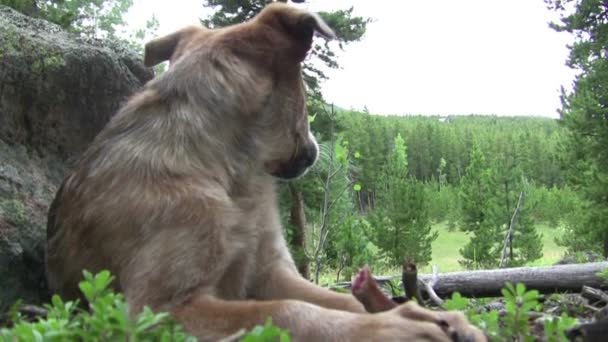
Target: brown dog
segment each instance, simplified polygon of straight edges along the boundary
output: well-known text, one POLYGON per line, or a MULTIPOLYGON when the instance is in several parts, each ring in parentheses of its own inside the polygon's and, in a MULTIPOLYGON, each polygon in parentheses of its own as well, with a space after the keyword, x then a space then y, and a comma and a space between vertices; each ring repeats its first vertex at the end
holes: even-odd
POLYGON ((314 31, 330 39, 334 34, 318 16, 281 4, 271 4, 250 22, 218 30, 190 27, 146 44, 145 63, 150 66, 169 59, 173 63, 168 71, 151 81, 116 114, 84 154, 74 170, 64 181, 49 212, 47 258, 47 274, 51 289, 70 299, 79 295, 77 286, 83 268, 94 272, 107 268, 117 277, 116 288, 123 291, 132 313, 138 313, 145 304, 156 310, 167 310, 191 332, 202 340, 215 340, 243 328, 250 328, 272 317, 274 323, 289 330, 295 341, 371 340, 392 341, 448 341, 456 335, 477 338, 480 332, 469 326, 461 313, 436 313, 409 303, 383 313, 367 314, 354 296, 335 293, 313 285, 299 276, 282 236, 275 194, 274 178, 292 179, 302 175, 317 157, 317 144, 309 131, 301 64, 311 46, 314 31), (447 331, 437 323, 451 326, 447 331))

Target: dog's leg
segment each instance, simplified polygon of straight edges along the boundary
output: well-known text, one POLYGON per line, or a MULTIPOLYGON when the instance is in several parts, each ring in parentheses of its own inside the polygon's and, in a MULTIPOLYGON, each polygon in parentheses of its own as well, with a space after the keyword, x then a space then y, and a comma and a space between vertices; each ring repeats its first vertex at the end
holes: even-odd
POLYGON ((172 310, 172 315, 192 334, 202 341, 214 341, 233 334, 243 328, 250 329, 256 325, 262 325, 270 317, 275 325, 288 331, 293 341, 351 341, 355 340, 370 341, 452 341, 437 325, 431 323, 411 320, 403 317, 401 312, 394 310, 373 315, 353 313, 328 309, 300 301, 292 300, 258 301, 227 301, 204 295, 199 295, 172 310))
MULTIPOLYGON (((341 294, 321 287, 311 283, 287 267, 282 267, 282 263, 277 263, 275 268, 271 269, 263 284, 259 289, 257 295, 262 299, 266 300, 289 299, 295 299, 316 304, 323 307, 340 310, 354 312, 366 312, 364 306, 352 294, 341 294)), ((430 310, 423 308, 413 302, 402 304, 404 316, 417 320, 437 322, 441 322, 443 319, 440 312, 430 310)), ((391 308, 385 308, 381 311, 389 310, 391 308)))
POLYGON ((296 299, 311 303, 327 308, 360 313, 366 312, 363 306, 353 295, 339 293, 323 288, 312 283, 302 277, 296 272, 290 268, 279 262, 273 268, 268 270, 267 276, 259 280, 260 286, 257 291, 256 296, 262 299, 268 300, 285 299, 296 299))
MULTIPOLYGON (((309 303, 313 303, 323 307, 358 313, 366 312, 362 304, 353 295, 342 294, 317 286, 304 279, 290 268, 278 262, 275 267, 270 269, 263 286, 258 289, 258 294, 264 299, 298 299, 309 303)), ((430 310, 422 307, 411 301, 390 309, 386 307, 384 312, 369 316, 398 313, 400 317, 406 318, 415 325, 421 324, 425 327, 429 324, 444 330, 445 336, 449 336, 454 340, 458 341, 460 337, 468 338, 472 341, 486 341, 480 330, 470 325, 462 312, 443 312, 430 310)))
POLYGON ((272 318, 273 324, 282 328, 288 329, 293 336, 303 340, 317 340, 326 333, 322 333, 321 324, 312 316, 332 316, 339 321, 340 317, 345 316, 338 312, 333 315, 328 311, 314 305, 297 301, 227 301, 208 296, 195 296, 195 297, 173 310, 172 314, 185 328, 189 332, 203 341, 213 341, 232 334, 242 329, 250 329, 257 325, 263 325, 268 318, 272 318), (313 335, 317 331, 317 336, 313 335))

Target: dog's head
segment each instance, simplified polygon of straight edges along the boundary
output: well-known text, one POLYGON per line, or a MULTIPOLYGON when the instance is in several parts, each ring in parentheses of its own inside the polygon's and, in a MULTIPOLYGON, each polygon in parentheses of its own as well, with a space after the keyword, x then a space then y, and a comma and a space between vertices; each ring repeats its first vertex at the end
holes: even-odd
POLYGON ((208 126, 227 136, 219 138, 241 144, 243 149, 248 149, 265 171, 274 176, 285 179, 297 178, 313 165, 318 155, 318 146, 309 129, 305 90, 301 65, 311 47, 314 33, 318 33, 326 38, 333 38, 334 34, 319 16, 281 3, 274 3, 269 5, 251 21, 220 29, 210 30, 200 27, 189 27, 169 35, 150 41, 145 48, 145 65, 151 66, 170 59, 172 65, 165 77, 164 88, 177 94, 185 93, 187 98, 199 106, 208 106, 206 122, 217 122, 208 126))

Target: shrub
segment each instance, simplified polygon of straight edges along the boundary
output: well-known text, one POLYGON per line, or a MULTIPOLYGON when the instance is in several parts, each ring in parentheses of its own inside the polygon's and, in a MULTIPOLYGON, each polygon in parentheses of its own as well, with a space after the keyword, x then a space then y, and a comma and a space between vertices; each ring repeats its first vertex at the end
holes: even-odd
MULTIPOLYGON (((64 301, 57 295, 52 296, 51 304, 44 305, 48 312, 46 317, 31 321, 25 320, 19 312, 19 302, 13 306, 10 312, 11 320, 14 325, 10 328, 4 328, 0 330, 0 342, 21 341, 25 342, 36 341, 150 341, 193 342, 198 340, 194 337, 189 335, 165 312, 154 312, 146 306, 141 313, 135 317, 128 315, 128 307, 122 294, 114 292, 109 286, 113 278, 107 270, 94 275, 84 270, 84 280, 79 283, 79 288, 88 302, 88 310, 79 305, 79 301, 64 301)), ((265 325, 256 327, 243 337, 243 341, 251 342, 290 341, 287 332, 273 326, 270 320, 265 325)))

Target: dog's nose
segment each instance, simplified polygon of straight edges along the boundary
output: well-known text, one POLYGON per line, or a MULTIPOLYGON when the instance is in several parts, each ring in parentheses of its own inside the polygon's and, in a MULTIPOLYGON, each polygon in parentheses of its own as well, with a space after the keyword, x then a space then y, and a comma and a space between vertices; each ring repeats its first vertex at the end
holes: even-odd
POLYGON ((304 167, 309 167, 313 165, 316 160, 317 156, 317 152, 316 148, 307 148, 304 153, 302 159, 301 163, 302 163, 304 167))
POLYGON ((316 149, 312 148, 307 148, 301 152, 295 161, 294 166, 298 169, 305 169, 313 165, 316 160, 317 154, 316 149))

